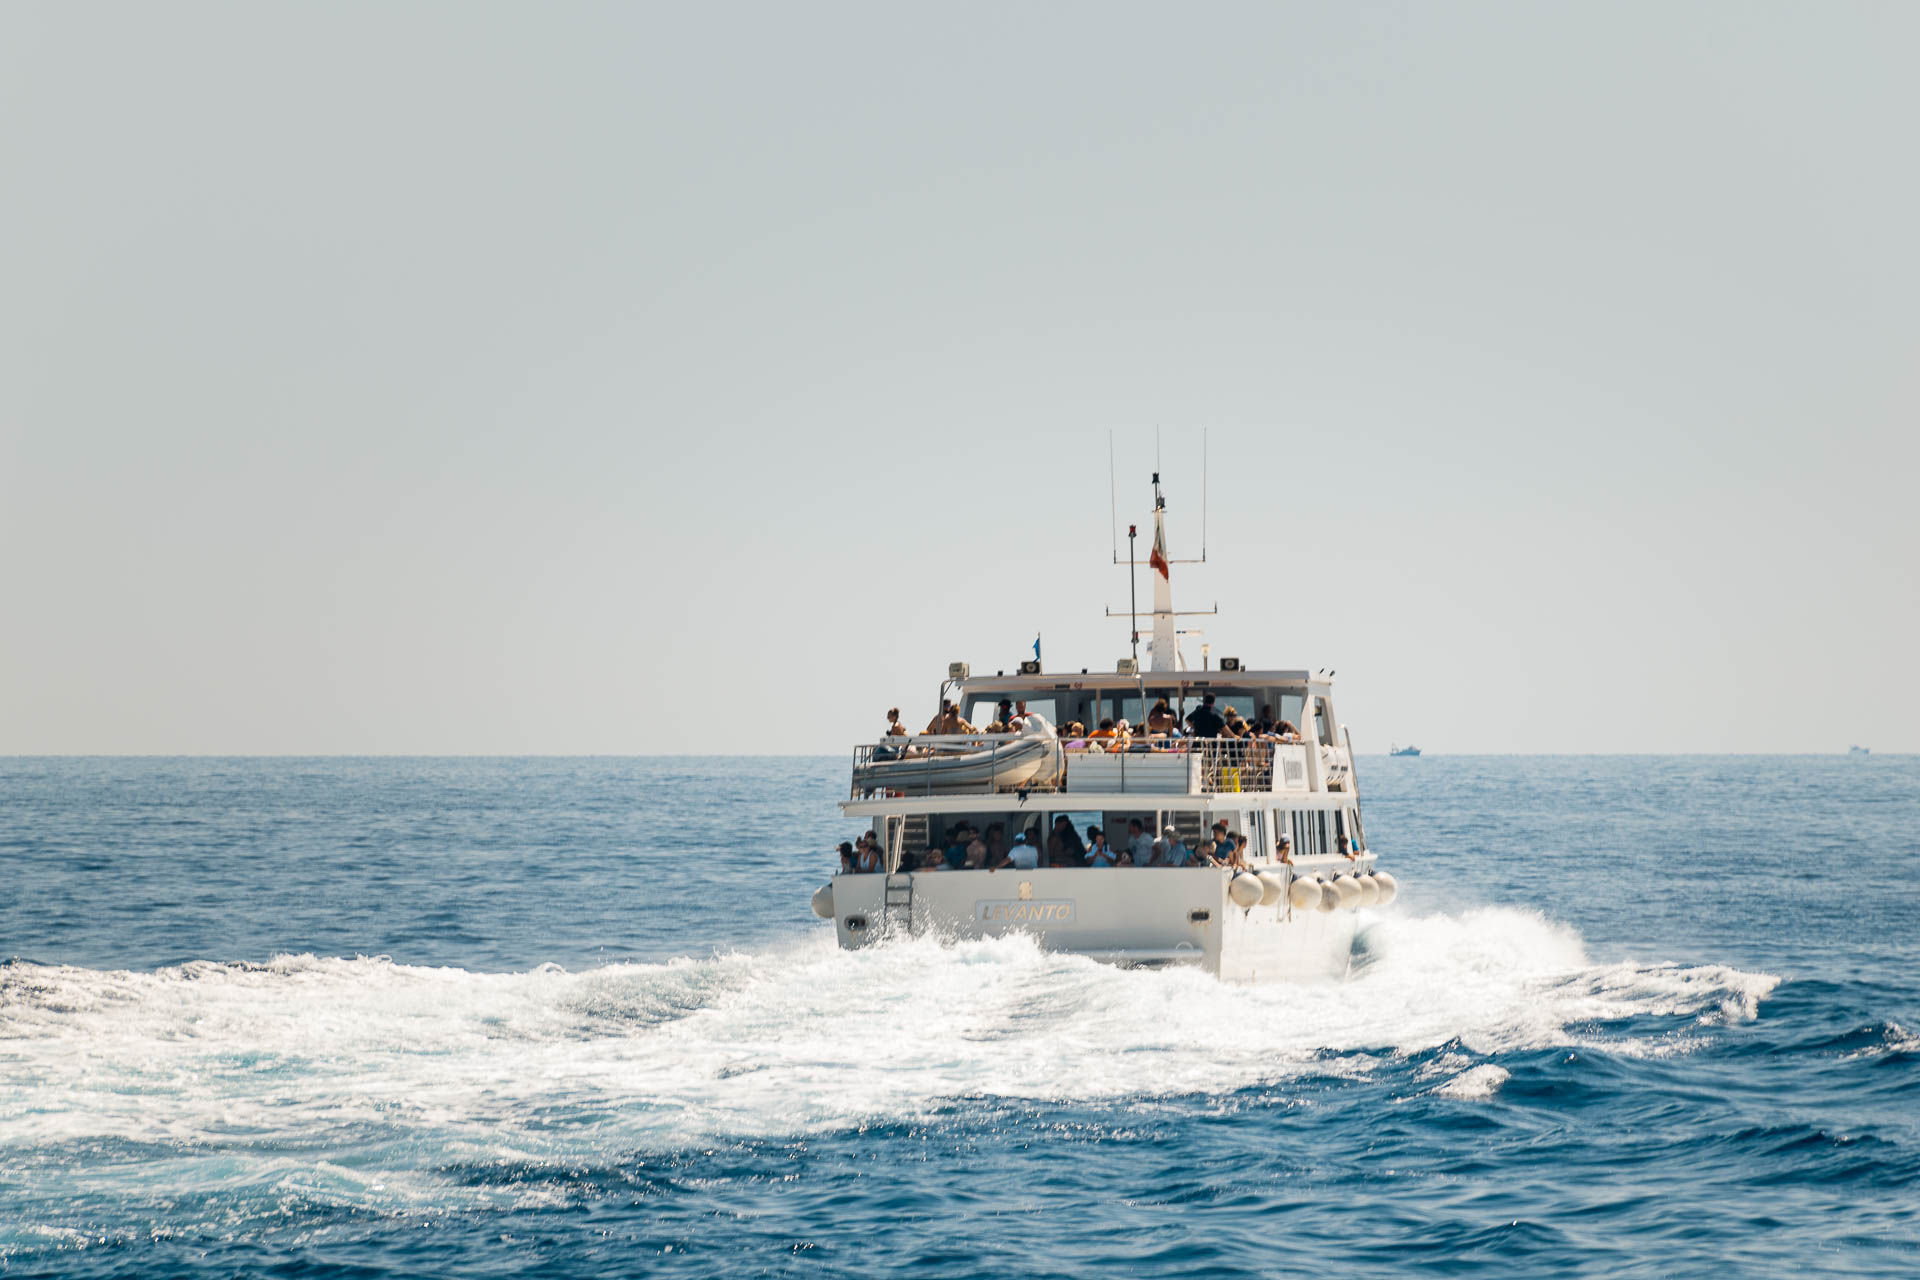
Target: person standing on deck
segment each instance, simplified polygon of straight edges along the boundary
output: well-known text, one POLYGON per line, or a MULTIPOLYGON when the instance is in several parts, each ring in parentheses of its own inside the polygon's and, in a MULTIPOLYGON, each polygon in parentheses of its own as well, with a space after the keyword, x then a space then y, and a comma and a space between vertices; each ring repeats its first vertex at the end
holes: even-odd
POLYGON ((1216 698, 1214 694, 1208 693, 1203 698, 1200 706, 1188 714, 1186 721, 1191 736, 1198 738, 1217 738, 1226 725, 1225 719, 1214 708, 1216 698))

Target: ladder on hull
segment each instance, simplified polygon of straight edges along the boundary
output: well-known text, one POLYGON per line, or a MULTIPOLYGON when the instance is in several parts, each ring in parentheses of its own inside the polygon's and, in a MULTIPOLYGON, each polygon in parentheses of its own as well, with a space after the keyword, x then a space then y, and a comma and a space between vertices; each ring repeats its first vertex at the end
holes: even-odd
POLYGON ((889 934, 898 929, 909 936, 913 935, 913 877, 909 874, 887 875, 882 915, 882 934, 889 934))
POLYGON ((897 928, 909 936, 913 933, 913 876, 905 871, 914 852, 926 847, 929 820, 926 814, 913 814, 890 822, 893 847, 890 852, 889 863, 894 869, 886 875, 880 932, 890 934, 897 928))

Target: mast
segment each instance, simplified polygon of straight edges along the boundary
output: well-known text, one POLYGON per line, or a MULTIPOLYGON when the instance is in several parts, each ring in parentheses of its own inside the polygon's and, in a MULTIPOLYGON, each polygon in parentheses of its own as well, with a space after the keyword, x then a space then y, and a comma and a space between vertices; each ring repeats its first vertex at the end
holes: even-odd
POLYGON ((1165 501, 1160 489, 1160 474, 1156 471, 1153 475, 1154 499, 1154 541, 1149 563, 1153 571, 1153 631, 1151 647, 1151 669, 1155 671, 1173 671, 1177 665, 1174 615, 1172 605, 1164 520, 1165 501))

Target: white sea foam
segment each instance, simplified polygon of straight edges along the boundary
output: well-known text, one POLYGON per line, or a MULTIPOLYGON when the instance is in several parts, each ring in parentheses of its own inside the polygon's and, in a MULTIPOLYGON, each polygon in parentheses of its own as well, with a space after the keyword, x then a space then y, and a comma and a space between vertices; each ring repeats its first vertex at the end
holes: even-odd
POLYGON ((1429 1070, 1451 1076, 1439 1093, 1485 1098, 1507 1075, 1477 1060, 1508 1050, 1596 1042, 1619 1052, 1673 1052, 1706 1023, 1749 1016, 1778 980, 1729 968, 1591 964, 1577 935, 1528 912, 1492 908, 1456 916, 1380 917, 1367 928, 1367 959, 1346 982, 1233 987, 1191 970, 1124 971, 1042 951, 1020 938, 942 946, 927 941, 843 954, 826 935, 783 949, 569 973, 553 968, 503 975, 397 965, 383 959, 280 958, 262 967, 198 963, 148 974, 15 964, 0 970, 0 1150, 104 1138, 277 1152, 234 1166, 231 1177, 324 1199, 399 1204, 440 1193, 418 1169, 436 1162, 559 1159, 921 1117, 973 1097, 1108 1099, 1210 1093, 1311 1075, 1365 1075, 1398 1056, 1445 1049, 1429 1070), (335 1145, 378 1148, 407 1148, 377 1173, 321 1163, 335 1145), (1630 1034, 1613 1024, 1648 1014, 1678 1025, 1630 1034))

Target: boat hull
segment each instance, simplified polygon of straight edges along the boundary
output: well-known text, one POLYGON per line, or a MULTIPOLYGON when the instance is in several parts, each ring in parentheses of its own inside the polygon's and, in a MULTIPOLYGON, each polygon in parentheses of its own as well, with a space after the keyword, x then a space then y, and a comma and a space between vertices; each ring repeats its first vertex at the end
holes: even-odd
POLYGON ((1259 982, 1344 976, 1349 966, 1357 921, 1353 910, 1296 912, 1283 899, 1273 906, 1238 907, 1228 897, 1229 872, 1215 868, 1126 868, 926 871, 905 875, 838 875, 831 884, 834 924, 842 948, 862 947, 901 932, 957 940, 1027 934, 1043 947, 1124 965, 1190 964, 1232 981, 1259 982))

